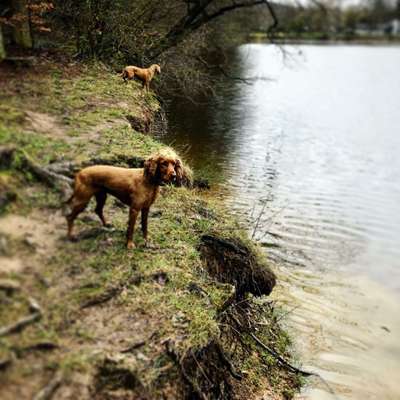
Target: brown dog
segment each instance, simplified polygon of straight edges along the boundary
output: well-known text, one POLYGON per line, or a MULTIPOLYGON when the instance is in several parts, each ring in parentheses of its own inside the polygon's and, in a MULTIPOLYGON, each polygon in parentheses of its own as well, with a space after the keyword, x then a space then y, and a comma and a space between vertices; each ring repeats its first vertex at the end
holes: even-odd
POLYGON ((111 194, 129 207, 129 219, 127 233, 127 249, 135 248, 132 238, 137 216, 141 211, 141 224, 143 236, 147 245, 147 225, 149 209, 155 200, 159 192, 159 186, 168 183, 175 182, 180 185, 183 175, 183 169, 182 162, 170 148, 158 152, 145 161, 144 168, 132 169, 100 165, 84 168, 75 177, 74 193, 68 201, 72 211, 66 217, 68 224, 68 238, 73 239, 73 223, 76 218, 86 207, 91 198, 95 196, 97 204, 95 211, 105 227, 107 225, 102 211, 106 201, 107 194, 111 194))
POLYGON ((147 68, 141 68, 134 66, 126 66, 123 71, 121 75, 125 82, 127 82, 127 80, 131 80, 135 77, 141 81, 143 85, 143 90, 145 87, 148 92, 149 90, 149 86, 151 81, 156 73, 161 74, 161 69, 158 64, 154 64, 147 68))

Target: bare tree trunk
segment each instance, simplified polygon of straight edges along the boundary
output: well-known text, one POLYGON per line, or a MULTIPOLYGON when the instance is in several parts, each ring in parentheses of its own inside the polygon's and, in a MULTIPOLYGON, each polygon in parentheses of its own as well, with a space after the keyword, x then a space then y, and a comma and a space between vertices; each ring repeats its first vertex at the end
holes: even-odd
POLYGON ((0 26, 0 62, 6 58, 6 51, 5 49, 3 37, 1 25, 0 26))
POLYGON ((12 2, 14 9, 15 13, 21 15, 21 22, 14 27, 14 39, 16 44, 24 48, 32 48, 33 44, 30 27, 29 16, 28 4, 27 0, 15 0, 12 2))

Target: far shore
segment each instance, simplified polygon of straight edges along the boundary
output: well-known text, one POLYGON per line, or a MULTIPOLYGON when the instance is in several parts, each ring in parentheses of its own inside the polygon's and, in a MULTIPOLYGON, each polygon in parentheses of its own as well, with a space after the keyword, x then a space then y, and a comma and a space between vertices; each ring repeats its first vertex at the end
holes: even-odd
POLYGON ((389 37, 385 36, 380 37, 378 36, 370 37, 372 36, 365 37, 361 36, 357 36, 349 38, 343 37, 332 37, 324 38, 317 34, 311 37, 291 37, 278 35, 272 39, 269 37, 267 33, 260 32, 250 33, 248 37, 251 41, 260 42, 268 41, 274 44, 288 44, 305 45, 309 44, 316 45, 322 45, 326 44, 331 45, 375 45, 396 46, 400 45, 400 36, 389 37))

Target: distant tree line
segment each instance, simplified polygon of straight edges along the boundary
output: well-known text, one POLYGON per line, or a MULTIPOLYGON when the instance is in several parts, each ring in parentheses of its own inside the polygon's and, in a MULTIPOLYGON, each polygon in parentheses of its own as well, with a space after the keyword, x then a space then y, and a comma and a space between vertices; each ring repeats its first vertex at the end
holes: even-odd
POLYGON ((358 26, 362 26, 372 31, 381 25, 395 19, 400 19, 400 0, 393 1, 377 0, 368 0, 344 7, 340 7, 340 2, 326 0, 324 1, 310 0, 307 6, 303 6, 301 3, 280 5, 277 9, 277 13, 279 20, 279 31, 285 33, 290 33, 300 35, 304 33, 311 32, 318 33, 327 37, 333 34, 342 33, 352 34, 358 26))
POLYGON ((291 3, 266 0, 53 0, 2 0, 0 4, 0 60, 16 49, 31 50, 54 47, 76 58, 85 59, 95 58, 116 67, 121 67, 125 64, 146 65, 155 61, 163 64, 165 72, 163 84, 178 90, 188 91, 194 88, 209 89, 213 87, 214 72, 223 67, 223 50, 241 41, 246 34, 257 31, 266 33, 273 42, 277 34, 313 32, 349 31, 361 23, 373 26, 392 18, 400 18, 400 0, 394 6, 383 0, 368 0, 366 5, 341 8, 332 0, 310 0, 306 6, 295 0, 291 3))

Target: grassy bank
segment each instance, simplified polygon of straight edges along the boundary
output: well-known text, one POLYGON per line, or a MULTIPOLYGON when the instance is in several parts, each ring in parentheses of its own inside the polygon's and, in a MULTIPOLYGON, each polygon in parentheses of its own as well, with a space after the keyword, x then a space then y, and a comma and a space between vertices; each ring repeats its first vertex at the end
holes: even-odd
POLYGON ((254 398, 261 393, 272 398, 291 398, 301 382, 299 376, 287 369, 268 347, 289 360, 290 340, 278 323, 280 313, 263 293, 262 280, 269 269, 263 256, 233 219, 227 216, 221 203, 205 192, 186 188, 165 187, 150 213, 149 230, 152 247, 144 249, 138 232, 134 235, 139 248, 128 252, 124 245, 128 211, 115 200, 109 199, 105 211, 113 225, 110 229, 101 229, 90 208, 78 219, 79 242, 72 243, 65 240, 66 225, 60 210, 60 193, 58 188, 40 180, 24 162, 26 156, 41 166, 72 164, 76 167, 99 161, 131 167, 162 146, 150 136, 137 130, 154 131, 157 127, 158 102, 152 94, 143 94, 135 82, 125 86, 119 77, 99 65, 69 64, 63 67, 49 60, 42 60, 33 67, 20 69, 2 67, 0 74, 4 85, 0 108, 0 145, 14 146, 12 154, 2 159, 0 165, 0 360, 0 394, 2 399, 31 399, 45 389, 57 399, 101 399, 254 398), (4 329, 27 317, 34 317, 25 325, 4 333, 4 329), (263 349, 254 336, 267 346, 263 349))

